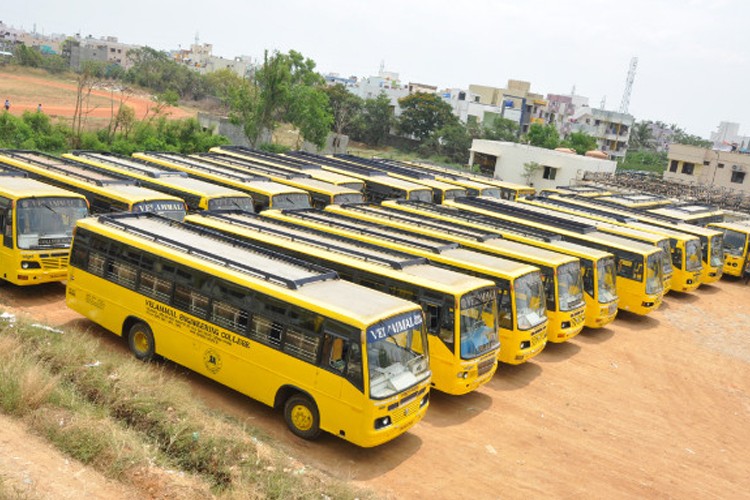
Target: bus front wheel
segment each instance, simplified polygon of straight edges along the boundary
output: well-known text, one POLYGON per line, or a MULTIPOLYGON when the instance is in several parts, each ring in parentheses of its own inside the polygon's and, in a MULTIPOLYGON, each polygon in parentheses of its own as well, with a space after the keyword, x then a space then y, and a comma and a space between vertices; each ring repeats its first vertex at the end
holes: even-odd
POLYGON ((128 335, 128 341, 129 347, 134 356, 141 361, 148 362, 153 360, 155 356, 155 342, 153 333, 148 324, 141 322, 136 322, 130 329, 128 335))
POLYGON ((313 401, 308 397, 302 394, 295 394, 286 401, 284 409, 284 415, 287 425, 292 432, 298 436, 305 439, 312 440, 319 436, 320 432, 318 411, 313 401))

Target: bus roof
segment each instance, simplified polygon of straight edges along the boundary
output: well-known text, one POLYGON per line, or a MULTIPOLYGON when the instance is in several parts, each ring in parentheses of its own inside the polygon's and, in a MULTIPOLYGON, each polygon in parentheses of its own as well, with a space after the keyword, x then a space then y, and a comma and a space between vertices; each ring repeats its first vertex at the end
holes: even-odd
MULTIPOLYGON (((188 155, 169 152, 149 152, 134 153, 135 158, 158 165, 163 165, 167 168, 176 169, 183 172, 188 172, 197 177, 204 179, 220 178, 238 184, 237 190, 244 187, 248 190, 258 192, 270 196, 281 194, 308 194, 300 189, 282 184, 254 175, 243 174, 235 169, 188 155)), ((211 180, 205 182, 215 182, 211 180)))
POLYGON ((196 158, 226 166, 248 174, 290 186, 308 191, 333 195, 358 193, 358 191, 313 178, 306 172, 281 171, 260 163, 246 160, 219 153, 203 153, 190 156, 196 158))
POLYGON ((89 229, 105 228, 110 233, 119 234, 121 238, 127 233, 143 247, 157 251, 162 256, 168 256, 183 262, 194 262, 199 259, 202 265, 212 270, 211 274, 242 284, 244 280, 256 284, 261 291, 286 290, 285 295, 292 302, 299 302, 302 298, 324 310, 332 310, 351 318, 353 322, 365 326, 384 316, 384 312, 393 315, 410 310, 414 310, 417 306, 411 302, 339 279, 335 272, 308 262, 264 249, 193 225, 184 224, 162 218, 131 214, 125 219, 119 214, 79 220, 79 226, 89 229), (212 244, 206 245, 208 239, 212 244))
MULTIPOLYGON (((464 293, 483 286, 495 286, 492 282, 430 265, 422 258, 326 233, 308 228, 245 212, 203 212, 186 218, 187 222, 201 224, 201 220, 213 228, 252 238, 262 235, 261 239, 271 241, 290 249, 297 249, 304 252, 314 249, 328 259, 397 279, 406 280, 426 288, 454 293, 464 293)), ((325 258, 315 255, 316 259, 325 258)))
POLYGON ((188 177, 186 173, 161 168, 155 164, 134 158, 105 153, 81 151, 75 151, 72 156, 76 159, 80 159, 105 168, 120 169, 131 173, 134 178, 145 178, 150 182, 172 186, 192 194, 205 195, 209 197, 223 197, 227 196, 238 197, 245 197, 246 193, 217 184, 196 178, 188 177))
MULTIPOLYGON (((507 239, 516 237, 520 239, 536 241, 550 245, 553 251, 561 250, 565 253, 597 259, 612 255, 603 251, 562 240, 559 234, 546 229, 524 226, 512 221, 497 218, 448 206, 416 201, 400 200, 389 200, 382 204, 386 206, 425 214, 440 220, 446 218, 461 224, 479 228, 488 231, 497 232, 507 239)), ((536 246, 535 242, 529 245, 536 246)))
POLYGON ((455 242, 427 237, 404 230, 350 217, 333 212, 308 209, 309 210, 295 210, 271 211, 263 214, 276 219, 277 212, 285 220, 290 220, 307 226, 314 225, 340 231, 354 238, 360 237, 380 242, 388 241, 393 244, 425 256, 429 259, 438 260, 438 255, 454 262, 461 261, 472 264, 490 274, 504 273, 509 279, 537 270, 534 266, 504 259, 493 255, 485 254, 472 250, 461 248, 455 242))
POLYGON ((438 220, 422 215, 403 212, 386 206, 368 205, 347 205, 339 207, 335 206, 326 208, 326 210, 342 214, 360 214, 378 220, 386 220, 418 229, 427 229, 434 232, 436 236, 451 239, 458 238, 462 240, 467 240, 500 250, 517 258, 521 257, 533 261, 534 265, 554 264, 559 265, 571 261, 578 261, 574 257, 551 251, 504 239, 499 234, 475 229, 455 223, 438 220))
POLYGON ((3 177, 0 183, 0 193, 13 198, 20 198, 50 196, 67 197, 71 197, 85 199, 83 195, 76 193, 72 191, 60 188, 26 177, 18 177, 13 176, 9 177, 3 177))

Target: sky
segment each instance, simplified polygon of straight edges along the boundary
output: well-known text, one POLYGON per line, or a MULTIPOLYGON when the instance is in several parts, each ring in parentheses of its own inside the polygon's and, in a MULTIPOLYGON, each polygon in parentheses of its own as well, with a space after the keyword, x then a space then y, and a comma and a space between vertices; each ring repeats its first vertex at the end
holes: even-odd
POLYGON ((292 49, 315 61, 319 72, 361 77, 376 76, 382 62, 386 70, 398 73, 403 83, 414 82, 445 88, 467 88, 471 84, 505 87, 509 78, 531 82, 531 91, 542 95, 575 93, 589 98, 590 106, 619 111, 632 57, 638 58, 628 111, 637 120, 660 120, 707 139, 722 121, 740 123, 740 134, 750 135, 750 28, 750 2, 739 0, 635 0, 612 2, 589 0, 465 0, 461 1, 385 0, 269 0, 157 1, 131 0, 127 2, 27 0, 7 2, 0 12, 0 21, 11 26, 48 34, 58 33, 116 37, 123 43, 145 45, 162 50, 187 48, 196 40, 213 45, 213 55, 230 58, 244 54, 260 61, 265 50, 287 52, 292 49))

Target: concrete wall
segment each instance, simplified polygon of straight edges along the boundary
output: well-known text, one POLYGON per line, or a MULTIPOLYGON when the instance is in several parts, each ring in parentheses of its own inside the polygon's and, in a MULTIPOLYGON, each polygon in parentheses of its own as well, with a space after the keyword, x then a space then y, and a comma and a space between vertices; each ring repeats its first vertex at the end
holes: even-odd
POLYGON ((473 140, 470 152, 470 164, 475 164, 475 158, 479 154, 495 157, 494 177, 506 181, 521 184, 526 184, 524 164, 535 161, 540 167, 529 180, 529 184, 538 189, 551 188, 562 185, 572 185, 581 180, 586 172, 601 172, 614 173, 617 164, 613 161, 593 158, 515 143, 483 140, 473 140), (550 178, 553 174, 555 179, 550 178))
MULTIPOLYGON (((243 129, 239 126, 232 123, 225 117, 219 117, 199 112, 198 117, 199 125, 205 129, 212 129, 215 135, 224 135, 231 141, 231 145, 253 147, 245 135, 243 129)), ((315 144, 304 141, 298 149, 305 151, 322 154, 329 154, 346 153, 348 147, 349 137, 345 135, 336 135, 332 133, 328 135, 324 148, 319 150, 315 144)), ((264 132, 259 139, 259 143, 269 143, 273 141, 273 137, 268 132, 264 132)), ((285 146, 289 146, 296 150, 296 145, 285 144, 285 146)))

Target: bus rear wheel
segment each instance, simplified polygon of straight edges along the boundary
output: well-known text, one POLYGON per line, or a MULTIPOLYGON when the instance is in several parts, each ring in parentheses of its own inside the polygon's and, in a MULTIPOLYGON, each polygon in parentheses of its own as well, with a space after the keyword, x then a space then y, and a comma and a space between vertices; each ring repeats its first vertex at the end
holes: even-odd
POLYGON ((152 361, 155 356, 155 341, 151 328, 144 322, 139 321, 132 326, 128 333, 128 344, 131 351, 137 359, 146 362, 152 361))
POLYGON ((296 394, 287 399, 284 409, 284 416, 288 427, 294 434, 302 438, 310 440, 317 438, 320 434, 319 419, 319 414, 316 406, 310 398, 302 394, 296 394))

